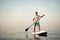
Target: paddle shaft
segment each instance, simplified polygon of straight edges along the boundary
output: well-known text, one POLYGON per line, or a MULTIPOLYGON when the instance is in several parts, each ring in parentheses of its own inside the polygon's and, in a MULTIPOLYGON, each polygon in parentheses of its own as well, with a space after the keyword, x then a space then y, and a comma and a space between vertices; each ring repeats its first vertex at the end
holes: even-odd
MULTIPOLYGON (((34 23, 29 26, 29 27, 25 29, 25 31, 29 31, 28 30, 33 24, 34 26, 35 21, 34 23)), ((36 22, 40 20, 41 19, 37 20, 36 22)))
POLYGON ((29 28, 33 25, 34 25, 34 23, 30 25, 29 28))

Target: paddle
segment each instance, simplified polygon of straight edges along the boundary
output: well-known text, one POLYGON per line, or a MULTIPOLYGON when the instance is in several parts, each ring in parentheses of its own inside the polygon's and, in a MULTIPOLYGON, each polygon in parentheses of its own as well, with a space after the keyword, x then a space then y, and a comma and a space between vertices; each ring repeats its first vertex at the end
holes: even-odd
POLYGON ((29 31, 27 30, 35 23, 31 24, 27 29, 26 27, 25 31, 29 31))

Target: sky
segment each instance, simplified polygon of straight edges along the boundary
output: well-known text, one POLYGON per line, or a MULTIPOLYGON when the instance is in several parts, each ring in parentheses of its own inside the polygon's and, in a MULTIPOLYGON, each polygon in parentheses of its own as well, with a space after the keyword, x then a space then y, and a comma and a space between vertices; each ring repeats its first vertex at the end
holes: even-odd
MULTIPOLYGON (((45 18, 44 16, 40 21, 42 29, 42 30, 47 29, 48 31, 50 27, 51 30, 56 29, 58 31, 60 28, 60 0, 0 0, 0 30, 3 30, 3 32, 5 28, 11 29, 18 28, 22 30, 23 30, 32 24, 34 22, 32 20, 35 14, 34 15, 35 11, 38 11, 39 15, 41 15, 45 14, 45 18)), ((33 28, 33 27, 32 26, 32 28, 33 28)))

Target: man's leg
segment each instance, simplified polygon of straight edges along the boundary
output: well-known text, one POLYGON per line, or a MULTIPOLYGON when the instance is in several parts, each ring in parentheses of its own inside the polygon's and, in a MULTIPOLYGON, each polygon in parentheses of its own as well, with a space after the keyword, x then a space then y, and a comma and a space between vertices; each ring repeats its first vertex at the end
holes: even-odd
POLYGON ((39 27, 39 32, 40 30, 40 25, 39 27))
POLYGON ((40 32, 40 23, 39 22, 37 23, 39 30, 40 32))
POLYGON ((36 26, 34 26, 34 31, 35 33, 36 26))
POLYGON ((34 31, 35 33, 36 26, 36 22, 34 25, 34 31))

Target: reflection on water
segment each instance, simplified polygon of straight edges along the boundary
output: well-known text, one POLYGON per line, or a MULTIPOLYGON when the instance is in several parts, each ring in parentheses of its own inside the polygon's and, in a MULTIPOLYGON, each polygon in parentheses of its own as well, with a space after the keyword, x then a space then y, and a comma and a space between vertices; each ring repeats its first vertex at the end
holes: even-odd
POLYGON ((28 38, 28 32, 26 35, 26 38, 28 38))
POLYGON ((18 32, 14 33, 4 34, 6 33, 2 34, 0 34, 0 40, 60 40, 60 36, 56 34, 48 33, 48 36, 47 37, 35 35, 31 34, 31 32, 18 32))
POLYGON ((26 40, 60 40, 60 36, 58 36, 58 35, 54 33, 55 34, 49 33, 48 32, 47 36, 42 36, 34 35, 27 33, 25 35, 26 40))
POLYGON ((34 40, 41 40, 41 38, 37 37, 36 36, 34 33, 34 40))

